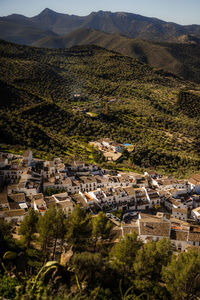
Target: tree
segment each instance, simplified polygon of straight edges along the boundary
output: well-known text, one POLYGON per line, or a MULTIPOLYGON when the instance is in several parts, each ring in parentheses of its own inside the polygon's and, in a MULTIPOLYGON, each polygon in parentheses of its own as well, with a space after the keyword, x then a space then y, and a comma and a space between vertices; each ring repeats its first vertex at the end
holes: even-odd
POLYGON ((41 244, 41 248, 44 255, 45 259, 48 259, 49 254, 50 250, 51 242, 52 244, 54 236, 54 232, 56 217, 56 208, 53 206, 51 206, 45 213, 43 217, 42 214, 39 218, 38 225, 39 239, 41 244))
POLYGON ((53 233, 54 243, 53 256, 53 260, 55 257, 55 253, 57 244, 57 240, 60 239, 61 241, 61 247, 62 247, 66 233, 67 233, 67 222, 66 217, 63 211, 62 212, 62 208, 59 208, 56 213, 54 225, 53 223, 53 233))
POLYGON ((126 275, 124 274, 131 275, 133 272, 133 263, 139 250, 142 246, 143 243, 140 239, 139 241, 137 235, 134 230, 131 234, 127 234, 124 238, 121 238, 119 242, 115 245, 111 251, 110 256, 113 266, 118 269, 121 274, 121 271, 124 277, 126 275))
POLYGON ((97 279, 98 273, 99 272, 101 273, 103 262, 101 255, 98 253, 83 252, 81 253, 75 253, 72 259, 72 265, 76 275, 77 284, 81 290, 81 282, 87 281, 87 284, 91 286, 95 287, 99 285, 99 283, 97 279))
POLYGON ((135 260, 133 266, 135 273, 135 278, 134 283, 137 289, 142 292, 146 292, 150 294, 156 295, 157 299, 165 299, 165 292, 161 285, 159 285, 161 281, 161 275, 162 267, 167 265, 169 263, 172 253, 172 249, 170 240, 164 238, 156 242, 150 241, 143 246, 138 252, 135 260), (163 298, 159 298, 161 294, 163 298))
POLYGON ((162 278, 166 285, 168 291, 170 292, 172 299, 177 300, 183 300, 198 299, 200 295, 200 251, 190 250, 187 252, 181 253, 177 256, 178 255, 173 255, 171 260, 167 266, 163 267, 162 274, 162 278))
POLYGON ((37 231, 37 224, 39 216, 37 212, 32 208, 30 208, 28 212, 28 213, 27 217, 26 215, 20 226, 20 234, 22 234, 23 238, 27 248, 30 248, 30 245, 34 238, 34 235, 37 231))
POLYGON ((96 250, 96 246, 98 239, 105 240, 110 238, 111 236, 111 231, 113 227, 113 225, 107 217, 103 212, 99 212, 97 216, 94 219, 93 217, 92 228, 92 234, 94 238, 94 253, 96 250))
POLYGON ((11 232, 11 228, 12 228, 10 224, 2 219, 0 219, 0 246, 1 244, 0 251, 0 257, 7 251, 12 249, 15 248, 15 243, 12 237, 11 232))
POLYGON ((128 159, 130 154, 128 150, 125 148, 123 148, 122 151, 123 158, 127 160, 128 159))
POLYGON ((73 250, 76 251, 81 252, 86 250, 91 240, 92 228, 91 220, 91 216, 83 209, 82 209, 78 206, 77 206, 69 217, 68 220, 68 226, 67 235, 66 235, 68 243, 73 246, 73 250))

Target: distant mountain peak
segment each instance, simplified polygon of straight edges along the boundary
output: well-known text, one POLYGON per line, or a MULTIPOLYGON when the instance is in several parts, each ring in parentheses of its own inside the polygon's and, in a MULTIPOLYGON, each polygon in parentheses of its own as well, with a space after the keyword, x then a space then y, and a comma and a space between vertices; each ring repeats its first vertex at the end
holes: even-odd
POLYGON ((126 17, 127 15, 127 13, 123 12, 117 12, 116 15, 122 17, 126 17))
POLYGON ((48 8, 45 8, 40 14, 41 15, 53 14, 51 13, 56 14, 58 13, 48 8))
POLYGON ((105 15, 110 15, 113 13, 110 11, 106 11, 100 10, 96 12, 93 12, 90 14, 95 15, 102 15, 100 16, 105 15))

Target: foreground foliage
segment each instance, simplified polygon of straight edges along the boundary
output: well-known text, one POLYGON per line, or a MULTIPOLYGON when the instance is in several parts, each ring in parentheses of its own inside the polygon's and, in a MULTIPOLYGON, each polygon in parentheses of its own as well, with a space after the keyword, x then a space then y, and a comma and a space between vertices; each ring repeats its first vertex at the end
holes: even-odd
MULTIPOLYGON (((162 239, 157 242, 150 241, 144 245, 134 232, 125 236, 115 243, 110 230, 110 222, 102 212, 97 216, 92 218, 87 212, 77 207, 67 218, 53 208, 45 216, 40 216, 37 222, 35 237, 29 230, 27 235, 23 229, 30 224, 30 219, 35 224, 32 209, 21 225, 22 236, 18 242, 12 239, 12 243, 6 245, 0 257, 0 296, 9 299, 78 299, 94 299, 103 300, 120 299, 124 300, 131 299, 161 299, 176 300, 197 299, 200 295, 199 275, 200 261, 200 251, 191 249, 186 253, 173 253, 169 239, 162 239), (46 217, 51 215, 55 229, 61 228, 62 235, 46 229, 46 239, 49 243, 45 251, 40 252, 44 247, 44 240, 42 236, 45 226, 51 228, 50 224, 45 224, 46 217), (60 243, 63 239, 62 249, 54 244, 55 240, 60 243), (27 243, 27 236, 31 236, 31 243, 27 243), (102 229, 102 223, 105 223, 106 231, 102 229), (80 225, 77 223, 81 217, 80 225)), ((6 223, 0 226, 0 233, 2 237, 8 234, 8 224, 6 223)))

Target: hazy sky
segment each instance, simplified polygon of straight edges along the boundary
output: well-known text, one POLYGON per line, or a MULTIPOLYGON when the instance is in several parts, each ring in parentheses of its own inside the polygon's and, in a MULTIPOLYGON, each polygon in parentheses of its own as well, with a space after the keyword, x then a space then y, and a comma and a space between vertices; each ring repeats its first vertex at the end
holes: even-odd
POLYGON ((200 24, 200 0, 97 0, 99 1, 93 0, 0 0, 0 16, 5 16, 14 13, 22 14, 28 16, 33 16, 38 14, 45 8, 47 7, 55 11, 70 14, 87 15, 93 11, 104 10, 115 12, 118 11, 122 11, 140 14, 146 16, 159 18, 163 20, 175 22, 181 24, 200 24))

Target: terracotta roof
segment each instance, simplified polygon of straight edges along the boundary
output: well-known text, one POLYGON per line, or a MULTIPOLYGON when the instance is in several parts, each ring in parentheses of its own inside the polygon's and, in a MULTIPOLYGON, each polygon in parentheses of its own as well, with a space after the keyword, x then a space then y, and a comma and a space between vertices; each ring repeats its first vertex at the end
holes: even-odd
POLYGON ((14 217, 17 216, 15 217, 19 216, 23 216, 25 214, 25 210, 23 209, 18 209, 14 210, 9 210, 4 212, 4 217, 14 217))
POLYGON ((139 230, 138 226, 124 225, 123 227, 123 231, 124 235, 127 234, 133 233, 131 232, 134 231, 138 234, 139 234, 139 230))
POLYGON ((14 190, 18 189, 18 184, 10 184, 12 185, 8 185, 8 189, 10 189, 14 190))
POLYGON ((72 196, 72 198, 76 203, 80 205, 80 207, 87 207, 87 205, 85 201, 81 195, 80 194, 76 194, 72 196))
POLYGON ((192 175, 192 176, 189 180, 189 182, 195 185, 200 184, 200 174, 196 174, 192 175))
POLYGON ((56 201, 54 197, 52 196, 47 196, 49 197, 45 197, 45 201, 48 208, 52 205, 55 205, 56 203, 56 201))
POLYGON ((188 210, 187 208, 178 208, 172 207, 172 212, 176 212, 184 214, 186 214, 187 216, 188 210))
POLYGON ((123 189, 125 190, 124 191, 130 196, 135 196, 135 191, 133 187, 127 187, 123 189))
POLYGON ((20 193, 16 194, 11 194, 10 193, 9 198, 15 202, 19 202, 17 203, 22 202, 26 202, 25 198, 25 194, 23 193, 20 193))
POLYGON ((192 211, 197 213, 200 214, 200 207, 198 207, 192 210, 192 211))
POLYGON ((10 210, 13 210, 20 209, 20 207, 18 203, 16 202, 10 202, 9 204, 10 210))
POLYGON ((188 242, 189 241, 200 242, 200 232, 189 232, 188 242))
POLYGON ((34 204, 39 205, 46 205, 46 202, 42 199, 37 199, 33 201, 36 203, 34 204))
POLYGON ((84 183, 87 184, 94 183, 95 182, 96 184, 96 178, 94 176, 88 177, 82 176, 81 178, 80 176, 80 180, 84 183))
POLYGON ((56 206, 60 207, 59 206, 63 208, 63 209, 68 208, 73 208, 74 206, 72 201, 69 200, 64 202, 58 203, 56 203, 56 206))
POLYGON ((30 150, 25 150, 23 153, 23 157, 25 157, 29 156, 32 151, 30 150))
POLYGON ((187 231, 177 230, 172 230, 171 233, 171 237, 169 237, 173 240, 182 241, 187 241, 188 239, 188 233, 187 231))
POLYGON ((179 226, 183 227, 183 226, 188 229, 190 228, 190 224, 187 222, 176 218, 175 219, 172 215, 170 219, 172 226, 174 225, 175 226, 179 226))
POLYGON ((63 184, 67 184, 72 185, 72 180, 68 177, 63 180, 63 184))
POLYGON ((5 189, 4 188, 3 192, 0 193, 0 204, 7 204, 8 203, 7 190, 5 189))
POLYGON ((144 219, 139 219, 140 233, 140 235, 160 236, 162 236, 169 237, 170 233, 170 227, 171 225, 169 221, 155 218, 149 218, 144 219))
POLYGON ((18 184, 18 188, 25 188, 26 184, 26 182, 21 182, 18 184))
POLYGON ((80 188, 80 182, 78 180, 74 180, 72 183, 73 186, 79 186, 80 188))
POLYGON ((32 196, 34 200, 43 199, 43 194, 41 193, 37 194, 32 196))

